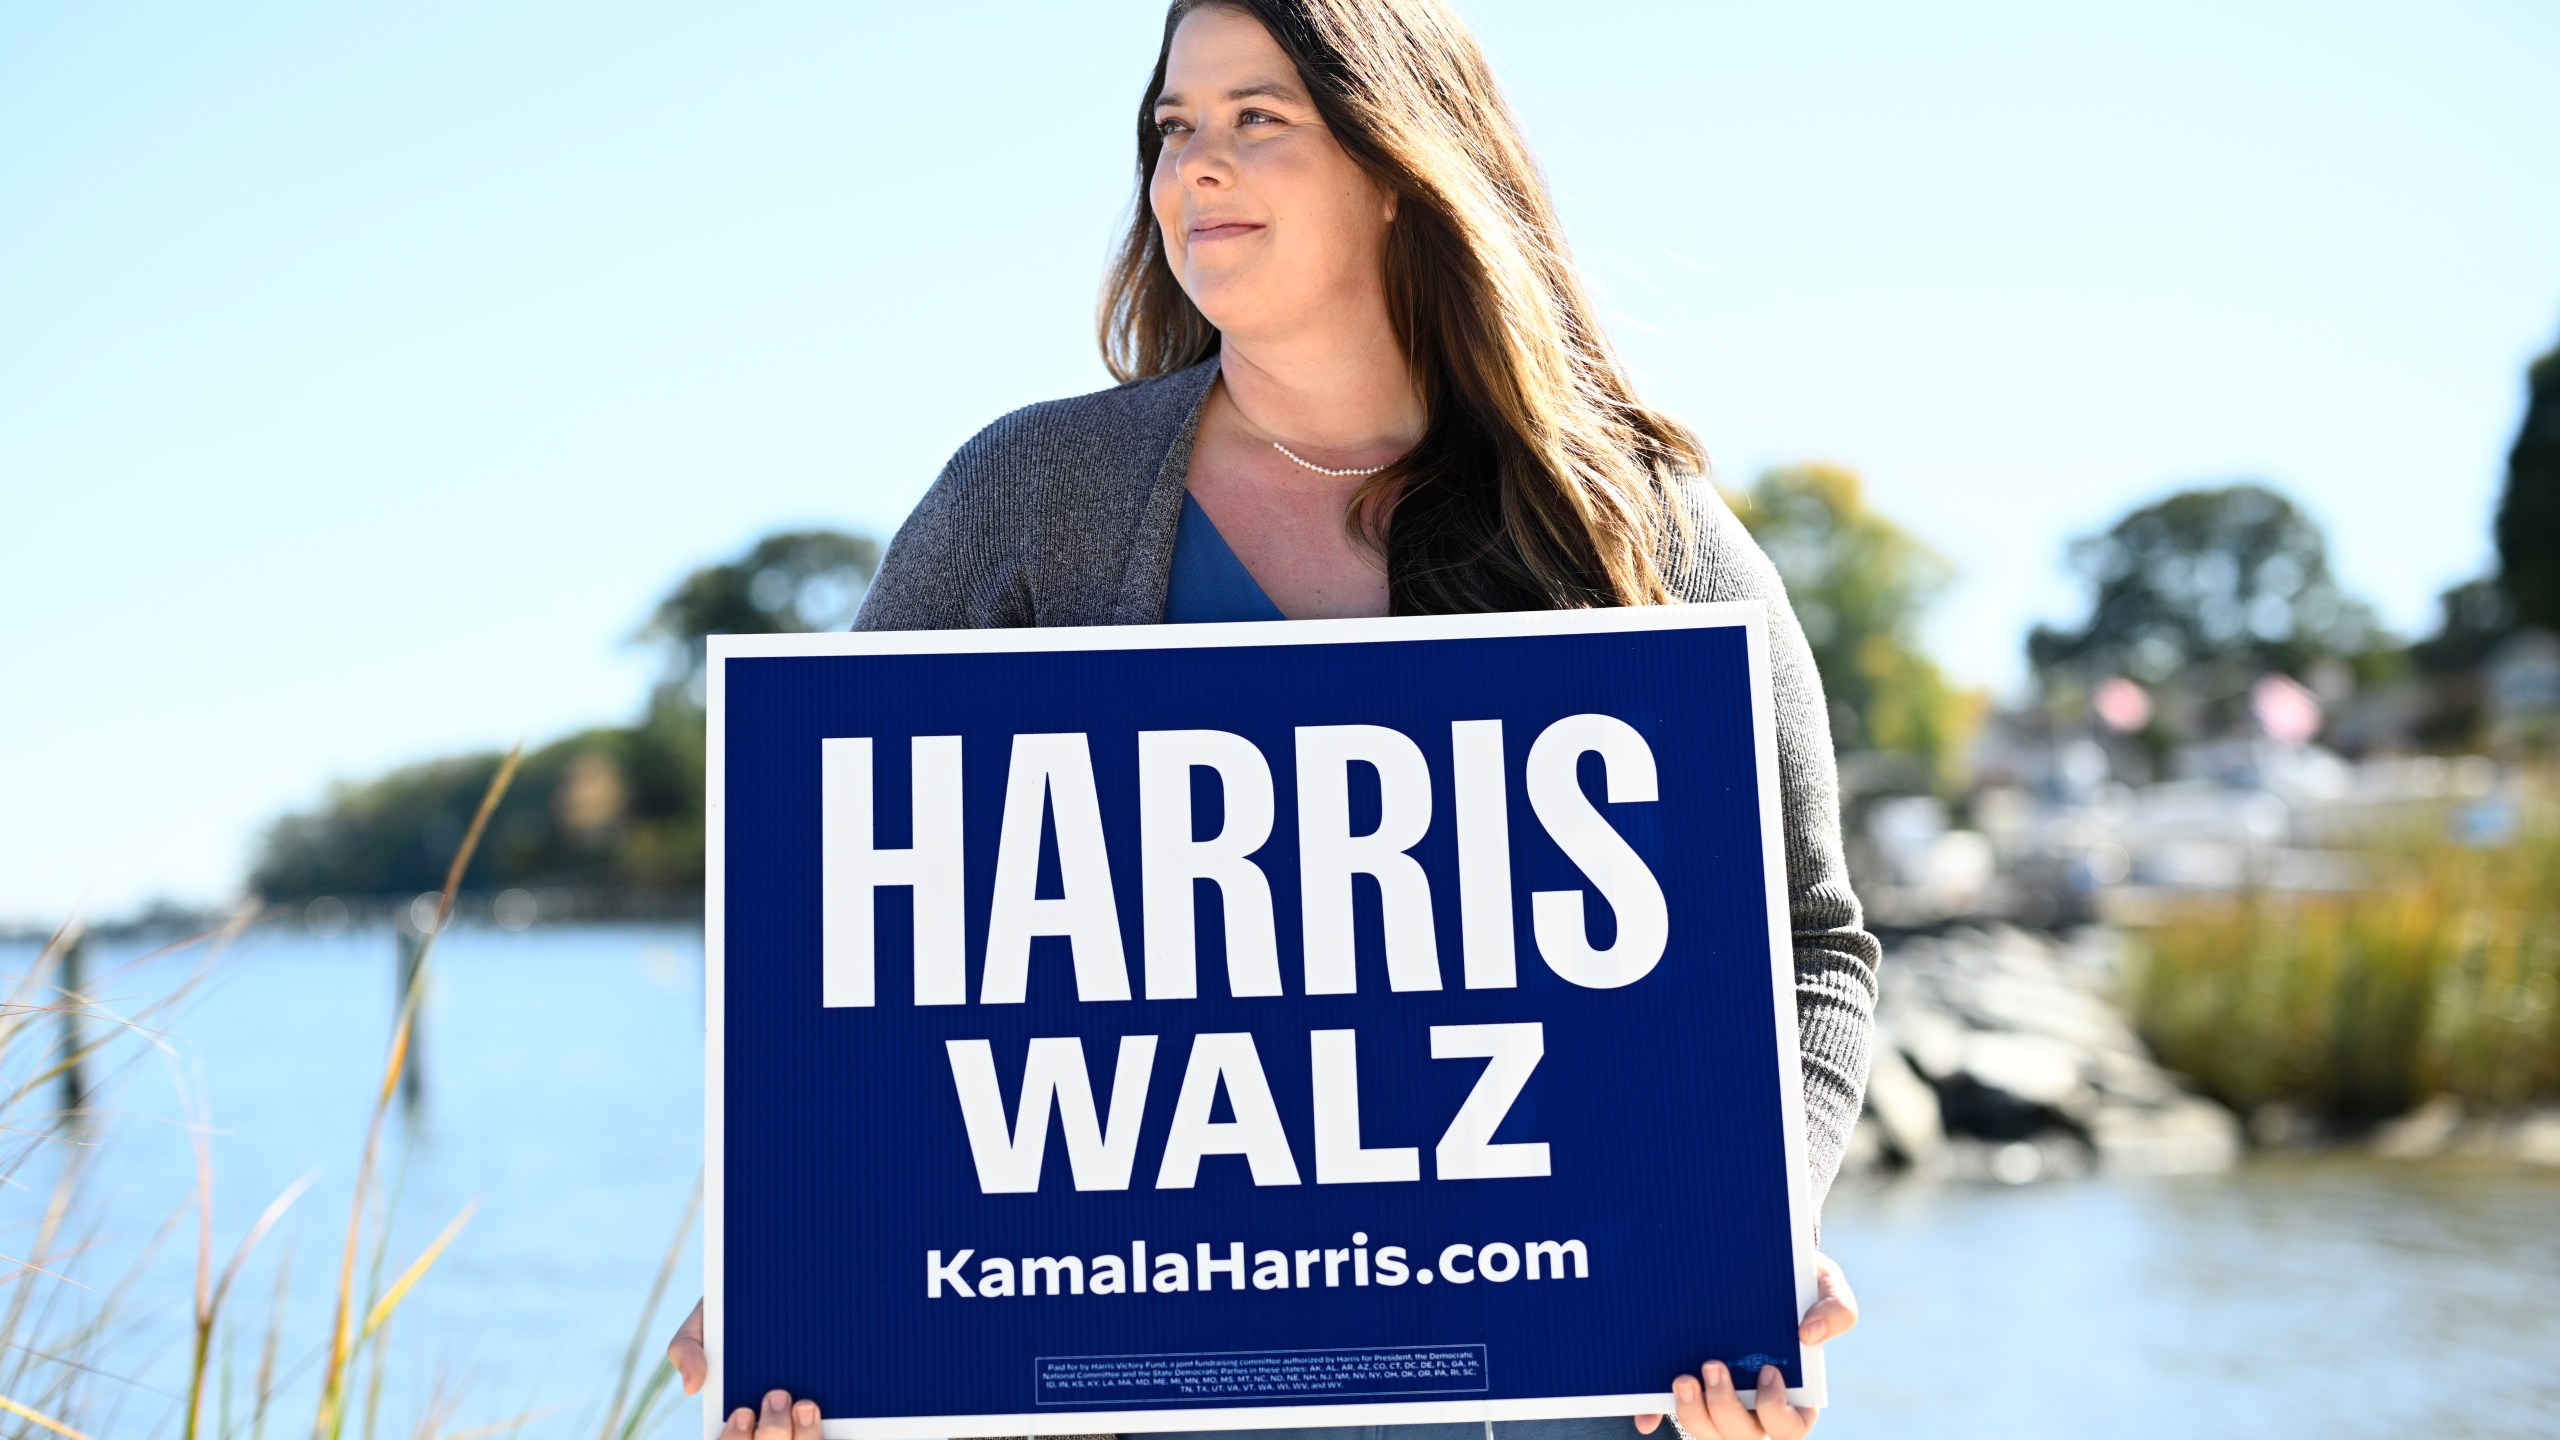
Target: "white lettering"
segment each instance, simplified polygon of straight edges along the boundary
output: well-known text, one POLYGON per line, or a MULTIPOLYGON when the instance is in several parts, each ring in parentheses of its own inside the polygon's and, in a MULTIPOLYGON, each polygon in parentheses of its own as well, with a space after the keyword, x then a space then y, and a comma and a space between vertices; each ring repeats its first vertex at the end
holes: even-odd
POLYGON ((1310 1040, 1316 1173, 1318 1184, 1402 1182, 1420 1178, 1418 1151, 1415 1147, 1362 1148, 1356 1031, 1349 1029, 1311 1031, 1310 1040))
POLYGON ((947 1258, 941 1249, 927 1251, 928 1297, 985 1298, 1215 1292, 1222 1276, 1231 1292, 1345 1287, 1346 1265, 1351 1287, 1397 1287, 1443 1279, 1457 1285, 1590 1277, 1588 1250, 1584 1240, 1453 1243, 1439 1251, 1437 1268, 1415 1269, 1405 1247, 1388 1244, 1371 1253, 1366 1231, 1353 1233, 1350 1248, 1251 1251, 1250 1274, 1245 1242, 1227 1242, 1223 1254, 1209 1242, 1196 1242, 1188 1256, 1178 1250, 1150 1258, 1143 1242, 1133 1242, 1130 1255, 990 1257, 978 1260, 975 1282, 962 1273, 977 1252, 966 1248, 947 1258))
POLYGON ((1485 1057, 1489 1062, 1435 1148, 1435 1176, 1444 1180, 1542 1177, 1550 1174, 1549 1146, 1544 1142, 1494 1144, 1492 1139, 1543 1054, 1543 1028, 1540 1022, 1431 1026, 1431 1054, 1434 1059, 1485 1057))
POLYGON ((1563 1242, 1541 1241, 1527 1243, 1525 1273, 1528 1280, 1539 1280, 1542 1258, 1548 1261, 1547 1272, 1555 1278, 1565 1278, 1564 1258, 1569 1254, 1574 1261, 1574 1278, 1588 1278, 1588 1255, 1583 1241, 1576 1239, 1563 1242))
POLYGON ((1108 1128, 1099 1121, 1080 1037, 1042 1037, 1029 1041, 1020 1101, 1009 1129, 989 1040, 948 1040, 945 1045, 982 1193, 1030 1193, 1039 1190, 1053 1096, 1077 1190, 1126 1190, 1129 1186, 1157 1042, 1153 1035, 1122 1038, 1112 1089, 1108 1128))
POLYGON ((1242 1242, 1231 1242, 1229 1258, 1221 1259, 1215 1258, 1208 1243, 1199 1241, 1195 1247, 1195 1269, 1200 1289, 1205 1292, 1213 1289, 1216 1275, 1223 1272, 1231 1278, 1231 1289, 1241 1290, 1245 1288, 1245 1252, 1242 1242))
POLYGON ((1025 999, 1032 939, 1058 934, 1070 939, 1079 1000, 1129 1000, 1131 993, 1087 738, 1081 733, 1015 735, 1002 820, 980 1003, 1020 1003, 1025 999), (1044 816, 1054 819, 1063 894, 1044 900, 1036 895, 1044 816))
POLYGON ((1158 1188, 1192 1189, 1201 1159, 1212 1154, 1243 1154, 1257 1186, 1294 1185, 1302 1182, 1250 1033, 1201 1033, 1195 1039, 1170 1125, 1157 1182, 1158 1188), (1235 1118, 1225 1122, 1211 1121, 1215 1098, 1223 1085, 1235 1118))
POLYGON ((1501 721, 1477 720, 1452 723, 1453 785, 1465 985, 1471 989, 1516 987, 1515 925, 1508 824, 1509 810, 1501 721))
POLYGON ((965 1002, 965 945, 961 736, 918 736, 911 739, 911 846, 884 850, 875 843, 874 742, 868 737, 821 739, 822 1004, 826 1007, 866 1007, 875 1004, 876 892, 883 887, 910 887, 914 912, 914 1004, 957 1004, 965 1002))
POLYGON ((1660 884, 1635 851, 1590 802, 1578 779, 1580 756, 1593 752, 1602 756, 1607 800, 1613 804, 1654 802, 1659 798, 1655 759, 1640 733, 1623 721, 1603 714, 1580 714, 1555 721, 1534 742, 1526 764, 1526 788, 1533 809, 1559 848, 1587 875, 1616 915, 1617 934, 1608 950, 1593 948, 1586 923, 1585 894, 1581 889, 1532 893, 1534 935, 1546 964, 1560 977, 1583 988, 1618 988, 1640 980, 1661 960, 1668 938, 1667 908, 1660 884))
POLYGON ((992 1298, 1010 1297, 1014 1294, 1014 1272, 1011 1260, 999 1257, 990 1257, 981 1261, 981 1271, 978 1283, 981 1296, 992 1298))
POLYGON ((1095 1257, 1090 1266, 1091 1293, 1101 1295, 1126 1293, 1127 1261, 1114 1253, 1095 1257))
POLYGON ((1077 1256, 1055 1257, 1025 1257, 1022 1263, 1021 1278, 1023 1296, 1028 1297, 1042 1294, 1041 1282, 1044 1275, 1047 1282, 1046 1293, 1053 1296, 1060 1294, 1060 1281, 1063 1274, 1068 1286, 1068 1293, 1083 1295, 1085 1290, 1083 1261, 1077 1256))
POLYGON ((1268 841, 1275 818, 1274 782, 1262 753, 1243 737, 1216 730, 1144 731, 1138 737, 1146 992, 1149 999, 1186 999, 1197 997, 1195 885, 1204 879, 1220 887, 1229 987, 1235 997, 1282 994, 1272 897, 1268 880, 1250 856, 1268 841), (1224 823, 1217 836, 1195 839, 1191 788, 1195 768, 1216 773, 1224 796, 1224 823))
POLYGON ((974 1247, 960 1250, 946 1264, 939 1249, 928 1250, 927 1259, 928 1283, 928 1298, 940 1298, 944 1285, 948 1284, 961 1298, 976 1298, 975 1292, 960 1270, 974 1253, 974 1247))
POLYGON ((1373 876, 1381 894, 1389 984, 1396 992, 1442 988, 1428 877, 1409 852, 1429 829, 1432 801, 1428 763, 1414 741, 1399 732, 1372 724, 1298 727, 1296 749, 1305 985, 1308 994, 1347 994, 1356 992, 1353 876, 1373 876), (1379 778, 1381 808, 1378 829, 1364 835, 1351 835, 1349 766, 1355 762, 1368 764, 1379 778))

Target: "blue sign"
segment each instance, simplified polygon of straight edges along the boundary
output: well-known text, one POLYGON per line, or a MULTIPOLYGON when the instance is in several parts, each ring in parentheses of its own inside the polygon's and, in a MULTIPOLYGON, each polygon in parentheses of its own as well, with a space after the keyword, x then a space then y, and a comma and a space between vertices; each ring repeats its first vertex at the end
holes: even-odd
POLYGON ((709 780, 708 1423, 777 1386, 820 1403, 830 1437, 922 1437, 1545 1418, 1665 1411, 1670 1378, 1710 1360, 1779 1367, 1799 1403, 1821 1403, 1820 1356, 1795 1338, 1814 1289, 1764 619, 1755 605, 1382 620, 712 639, 709 780))

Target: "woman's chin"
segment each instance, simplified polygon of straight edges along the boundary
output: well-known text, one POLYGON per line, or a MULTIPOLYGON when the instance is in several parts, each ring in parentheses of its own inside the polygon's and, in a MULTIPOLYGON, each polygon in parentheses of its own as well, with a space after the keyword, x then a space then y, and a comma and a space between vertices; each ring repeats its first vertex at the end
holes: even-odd
POLYGON ((1306 307, 1285 307, 1270 305, 1268 296, 1231 292, 1224 297, 1193 292, 1192 299, 1206 320, 1228 341, 1251 344, 1259 340, 1276 341, 1308 330, 1309 317, 1306 307), (1250 302, 1225 305, 1217 303, 1220 298, 1250 302))
POLYGON ((1272 311, 1272 287, 1258 265, 1203 265, 1195 262, 1183 274, 1183 288, 1201 312, 1223 331, 1232 324, 1248 324, 1272 311))

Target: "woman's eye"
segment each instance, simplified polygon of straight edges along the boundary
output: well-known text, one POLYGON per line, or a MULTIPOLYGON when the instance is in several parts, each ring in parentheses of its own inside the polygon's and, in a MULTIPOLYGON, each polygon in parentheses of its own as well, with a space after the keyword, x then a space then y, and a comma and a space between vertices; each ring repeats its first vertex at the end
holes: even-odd
POLYGON ((1170 117, 1162 117, 1155 122, 1155 127, 1160 137, 1169 137, 1187 128, 1180 120, 1170 117))
POLYGON ((1238 123, 1248 125, 1258 123, 1279 123, 1279 116, 1256 110, 1249 110, 1241 113, 1238 123))

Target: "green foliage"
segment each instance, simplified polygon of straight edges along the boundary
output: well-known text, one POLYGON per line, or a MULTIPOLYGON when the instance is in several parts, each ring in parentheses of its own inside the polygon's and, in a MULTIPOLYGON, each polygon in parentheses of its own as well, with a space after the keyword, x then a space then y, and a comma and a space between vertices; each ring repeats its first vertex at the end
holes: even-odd
POLYGON ((1835 742, 1843 749, 1867 749, 1915 757, 1946 779, 1980 710, 1979 698, 1957 690, 1918 646, 1918 621, 1952 578, 1951 568, 1917 539, 1867 506, 1859 476, 1844 467, 1816 464, 1769 470, 1735 504, 1735 509, 1784 579, 1792 607, 1805 631, 1834 711, 1835 742))
POLYGON ((2514 603, 2515 617, 2522 624, 2560 631, 2560 346, 2531 366, 2528 379, 2528 407, 2511 452, 2506 486, 2497 512, 2494 531, 2501 564, 2500 582, 2514 603))
POLYGON ((2093 592, 2089 613, 2073 630, 2036 626, 2028 640, 2030 661, 2047 692, 2085 688, 2116 674, 2188 696, 2202 726, 2228 721, 2251 680, 2270 670, 2306 678, 2323 659, 2362 664, 2383 647, 2383 637, 2368 606, 2347 594, 2331 573, 2323 534, 2315 521, 2284 495, 2262 484, 2182 491, 2129 514, 2104 533, 2073 542, 2069 562, 2093 592))
POLYGON ((2473 669, 2484 663, 2492 651, 2515 631, 2514 600, 2496 579, 2476 578, 2446 590, 2440 596, 2441 619, 2437 633, 2410 646, 2408 655, 2415 668, 2424 673, 2437 674, 2473 669))
POLYGON ((2165 1062, 2237 1108, 2282 1100, 2347 1119, 2387 1118, 2440 1094, 2491 1110, 2560 1098, 2560 835, 2547 828, 2505 848, 2467 849, 2420 837, 2367 856, 2371 883, 2350 893, 2309 896, 2258 895, 2186 907, 2152 930, 2129 996, 2137 1026, 2165 1062))
POLYGON ((2402 657, 2405 669, 2426 679, 2412 735, 2421 747, 2436 752, 2470 752, 2484 744, 2485 689, 2479 676, 2490 657, 2516 632, 2513 601, 2501 583, 2494 577, 2472 579, 2440 593, 2441 619, 2435 633, 2410 645, 2402 657))
POLYGON ((801 633, 845 629, 858 610, 880 558, 879 543, 866 536, 815 530, 780 533, 764 538, 738 559, 701 568, 684 579, 659 605, 635 638, 663 652, 662 691, 700 703, 706 655, 703 638, 715 634, 801 633))
MULTIPOLYGON (((508 796, 493 817, 473 873, 474 888, 561 887, 635 900, 680 901, 699 892, 703 861, 703 636, 713 633, 780 633, 848 624, 872 575, 880 547, 868 537, 806 530, 767 537, 736 560, 696 570, 659 604, 638 637, 663 651, 662 680, 638 724, 592 729, 553 741, 529 754, 508 796)), ((502 757, 490 752, 423 762, 368 781, 337 785, 316 811, 281 818, 268 830, 249 880, 252 890, 272 900, 411 894, 439 889, 446 864, 502 757)))
MULTIPOLYGON (((557 886, 650 897, 678 897, 698 887, 701 879, 703 724, 699 711, 659 704, 635 727, 602 727, 563 738, 529 754, 510 793, 493 816, 473 876, 474 888, 557 886)), ((253 891, 271 900, 416 893, 440 889, 448 859, 503 757, 496 752, 426 761, 366 782, 337 785, 317 811, 282 818, 270 828, 249 882, 253 891)))
POLYGON ((2447 589, 2440 597, 2441 619, 2436 633, 2409 646, 2407 665, 2430 681, 2415 737, 2429 749, 2472 750, 2486 742, 2482 672, 2490 658, 2525 625, 2560 631, 2560 347, 2529 367, 2527 407, 2509 457, 2507 480, 2492 528, 2500 563, 2496 572, 2447 589))

